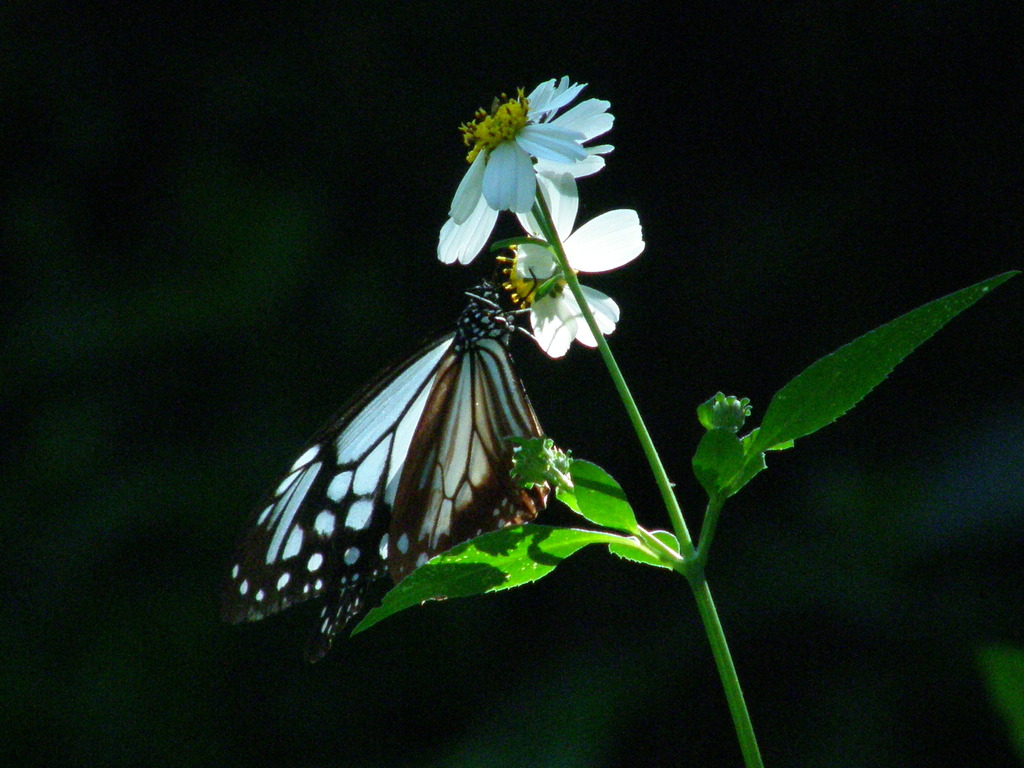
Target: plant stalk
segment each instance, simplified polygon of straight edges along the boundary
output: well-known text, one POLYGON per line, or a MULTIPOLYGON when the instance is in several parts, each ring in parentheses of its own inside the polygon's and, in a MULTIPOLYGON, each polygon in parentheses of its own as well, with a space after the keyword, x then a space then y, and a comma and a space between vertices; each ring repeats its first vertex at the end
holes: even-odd
POLYGON ((669 479, 630 390, 598 325, 583 294, 575 272, 569 264, 542 193, 538 186, 534 213, 549 247, 597 343, 599 351, 622 401, 653 473, 680 545, 680 554, 686 562, 693 558, 692 566, 681 570, 691 586, 725 692, 746 768, 764 768, 745 701, 721 622, 705 577, 704 564, 707 557, 707 547, 713 538, 721 503, 710 502, 700 543, 704 560, 699 559, 669 479))

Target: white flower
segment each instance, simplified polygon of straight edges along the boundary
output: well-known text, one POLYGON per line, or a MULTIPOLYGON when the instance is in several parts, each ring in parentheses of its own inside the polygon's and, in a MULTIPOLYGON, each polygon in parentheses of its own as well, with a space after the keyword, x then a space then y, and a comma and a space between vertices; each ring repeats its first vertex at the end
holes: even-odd
MULTIPOLYGON (((641 226, 636 211, 621 209, 602 214, 572 231, 578 207, 574 181, 569 173, 552 178, 545 175, 538 176, 554 223, 571 268, 582 273, 603 272, 623 266, 637 257, 644 248, 641 226)), ((533 333, 542 349, 551 357, 563 357, 574 339, 593 348, 597 342, 586 321, 575 298, 562 278, 557 278, 558 266, 550 252, 544 247, 527 243, 519 245, 507 287, 516 292, 520 301, 529 305, 533 333)), ((614 300, 598 290, 580 286, 600 330, 606 335, 612 333, 619 318, 619 309, 614 300)), ((532 235, 540 238, 540 229, 532 214, 519 216, 522 226, 532 235)))
POLYGON ((490 112, 479 111, 473 121, 462 126, 463 137, 470 150, 467 156, 470 165, 454 196, 448 220, 439 234, 438 258, 444 263, 470 263, 488 241, 499 211, 508 210, 522 214, 530 211, 536 195, 536 173, 543 172, 551 174, 568 172, 577 177, 595 173, 605 164, 601 154, 611 151, 612 146, 584 147, 584 143, 610 130, 614 119, 608 112, 609 101, 589 99, 556 116, 558 112, 574 100, 587 84, 571 84, 566 76, 559 81, 551 80, 539 85, 526 97, 520 89, 516 98, 497 101, 490 112))

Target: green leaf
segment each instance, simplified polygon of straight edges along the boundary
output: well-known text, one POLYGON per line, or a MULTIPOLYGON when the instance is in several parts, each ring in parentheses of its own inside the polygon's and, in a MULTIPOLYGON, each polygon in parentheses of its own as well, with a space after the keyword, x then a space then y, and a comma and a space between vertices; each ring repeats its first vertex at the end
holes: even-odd
POLYGON ((580 513, 579 504, 573 491, 560 487, 556 487, 556 498, 578 514, 580 513))
POLYGON ((571 475, 574 487, 574 494, 579 507, 579 513, 595 524, 613 529, 635 533, 638 529, 638 523, 621 487, 605 470, 587 461, 574 460, 571 467, 571 475))
POLYGON ((1024 762, 1024 650, 1008 646, 989 646, 981 650, 978 655, 978 660, 983 672, 987 689, 995 707, 1003 717, 1009 732, 1009 737, 1020 760, 1024 762))
MULTIPOLYGON (((634 562, 668 569, 672 569, 672 565, 665 562, 652 552, 639 541, 631 538, 623 541, 609 544, 608 548, 610 552, 624 559, 634 562)), ((674 551, 679 552, 679 543, 675 536, 667 531, 653 531, 652 534, 674 551)))
POLYGON ((699 444, 692 461, 694 473, 710 498, 719 495, 731 495, 729 489, 734 479, 742 470, 747 460, 740 439, 729 428, 711 428, 705 433, 699 444))
POLYGON ((671 532, 663 530, 650 531, 652 535, 678 554, 680 551, 680 545, 678 540, 675 535, 671 532))
MULTIPOLYGON (((732 480, 729 490, 728 495, 735 494, 760 472, 766 469, 765 456, 764 452, 752 452, 752 447, 757 441, 756 431, 742 438, 741 442, 746 458, 742 471, 732 480)), ((793 441, 787 441, 773 446, 769 450, 783 450, 793 447, 793 441)))
POLYGON ((751 453, 759 453, 812 433, 831 423, 844 414, 887 377, 896 365, 949 321, 992 290, 1018 273, 1007 272, 924 305, 862 336, 812 364, 776 394, 767 410, 751 453))
POLYGON ((615 534, 530 524, 508 528, 481 536, 464 543, 434 558, 416 570, 385 595, 382 605, 370 611, 353 630, 353 636, 395 613, 429 600, 462 597, 511 588, 535 581, 547 575, 563 560, 585 546, 596 543, 611 544, 630 540, 615 534))

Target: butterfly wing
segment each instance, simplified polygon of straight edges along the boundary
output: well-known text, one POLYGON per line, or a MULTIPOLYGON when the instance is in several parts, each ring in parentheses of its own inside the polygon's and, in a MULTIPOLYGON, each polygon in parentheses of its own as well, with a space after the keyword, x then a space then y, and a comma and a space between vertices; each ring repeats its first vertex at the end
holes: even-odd
POLYGON ((467 294, 471 300, 457 322, 456 332, 426 345, 412 357, 381 375, 341 415, 313 439, 275 490, 261 506, 231 566, 231 574, 222 591, 222 618, 233 622, 260 619, 301 601, 325 595, 320 623, 306 650, 308 660, 316 661, 326 653, 337 630, 373 607, 392 579, 396 582, 435 554, 484 532, 533 519, 546 503, 548 486, 518 490, 510 479, 513 447, 507 436, 541 436, 541 429, 507 351, 513 318, 498 308, 496 287, 485 282, 467 294))
POLYGON ((476 341, 461 353, 453 348, 443 357, 409 450, 397 491, 390 524, 388 566, 395 583, 435 555, 480 534, 533 519, 545 506, 549 488, 545 485, 522 491, 511 480, 513 444, 505 438, 512 436, 542 436, 542 430, 502 339, 484 338, 476 341))
POLYGON ((362 596, 370 584, 386 575, 385 556, 391 511, 402 467, 438 368, 452 344, 452 334, 433 341, 401 364, 386 371, 337 418, 314 438, 277 487, 259 507, 253 523, 239 547, 222 592, 222 617, 231 622, 260 619, 299 602, 324 594, 329 596, 318 636, 330 639, 338 625, 358 614, 365 603, 362 596))

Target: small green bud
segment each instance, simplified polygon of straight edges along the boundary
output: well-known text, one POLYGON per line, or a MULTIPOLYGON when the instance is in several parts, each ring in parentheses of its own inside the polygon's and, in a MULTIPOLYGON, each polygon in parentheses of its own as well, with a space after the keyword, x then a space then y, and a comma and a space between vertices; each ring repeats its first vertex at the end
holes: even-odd
POLYGON ((521 489, 548 483, 556 488, 572 489, 572 483, 570 479, 571 452, 564 452, 558 448, 550 438, 532 438, 511 437, 506 438, 516 446, 513 451, 512 477, 521 489))
POLYGON ((726 396, 720 392, 699 406, 697 410, 698 421, 709 431, 716 428, 723 428, 735 433, 744 425, 746 418, 750 416, 752 409, 748 398, 738 398, 734 396, 726 396))

